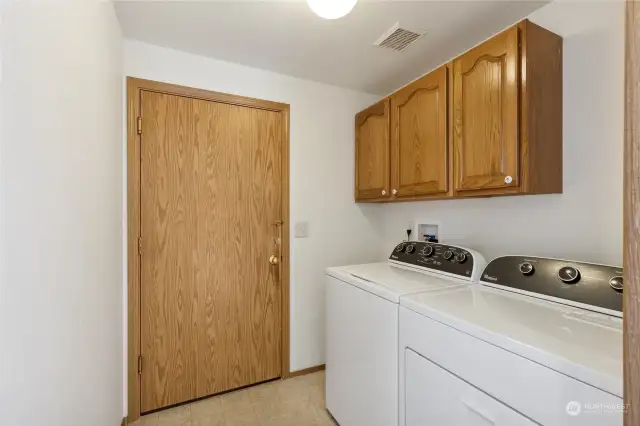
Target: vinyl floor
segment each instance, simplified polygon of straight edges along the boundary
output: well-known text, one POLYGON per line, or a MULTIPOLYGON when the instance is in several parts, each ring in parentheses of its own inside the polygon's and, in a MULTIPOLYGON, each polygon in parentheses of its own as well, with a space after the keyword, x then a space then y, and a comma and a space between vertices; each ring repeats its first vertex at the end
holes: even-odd
POLYGON ((285 380, 278 380, 228 393, 147 415, 129 425, 136 426, 337 426, 325 409, 324 394, 324 372, 322 371, 285 380))

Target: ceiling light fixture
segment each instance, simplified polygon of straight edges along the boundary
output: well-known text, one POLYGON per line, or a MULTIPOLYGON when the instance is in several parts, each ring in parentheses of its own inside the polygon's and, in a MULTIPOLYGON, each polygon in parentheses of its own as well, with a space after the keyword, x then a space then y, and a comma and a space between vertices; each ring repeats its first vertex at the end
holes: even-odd
POLYGON ((357 0, 306 0, 308 5, 314 13, 325 19, 337 19, 345 16, 352 10, 357 2, 357 0))

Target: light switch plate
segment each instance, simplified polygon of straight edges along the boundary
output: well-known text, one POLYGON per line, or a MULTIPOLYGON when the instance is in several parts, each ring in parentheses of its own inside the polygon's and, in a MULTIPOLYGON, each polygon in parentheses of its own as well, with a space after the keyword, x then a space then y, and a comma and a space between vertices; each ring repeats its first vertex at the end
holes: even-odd
POLYGON ((308 238, 309 234, 309 226, 308 222, 304 221, 305 222, 296 222, 294 226, 294 237, 297 238, 308 238))

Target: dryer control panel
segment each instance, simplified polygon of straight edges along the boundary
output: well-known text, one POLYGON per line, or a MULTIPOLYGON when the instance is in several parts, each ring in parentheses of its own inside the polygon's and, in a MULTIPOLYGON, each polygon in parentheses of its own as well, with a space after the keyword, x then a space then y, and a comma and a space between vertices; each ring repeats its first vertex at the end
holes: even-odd
POLYGON ((432 272, 441 273, 473 281, 477 281, 481 272, 485 265, 484 258, 473 250, 461 247, 429 242, 408 241, 398 244, 394 249, 389 258, 390 262, 411 267, 415 267, 432 272))
POLYGON ((492 260, 487 266, 482 274, 481 283, 487 285, 575 306, 620 316, 622 315, 623 271, 621 267, 602 265, 583 262, 528 256, 503 256, 492 260))

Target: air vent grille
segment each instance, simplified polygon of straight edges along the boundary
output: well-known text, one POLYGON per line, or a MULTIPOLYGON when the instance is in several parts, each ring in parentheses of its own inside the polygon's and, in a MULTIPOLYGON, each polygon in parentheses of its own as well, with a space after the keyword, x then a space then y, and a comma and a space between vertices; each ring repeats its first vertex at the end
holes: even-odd
POLYGON ((403 51, 412 44, 424 35, 424 32, 418 32, 412 31, 399 27, 399 24, 396 24, 379 39, 373 44, 377 46, 398 51, 403 51))

